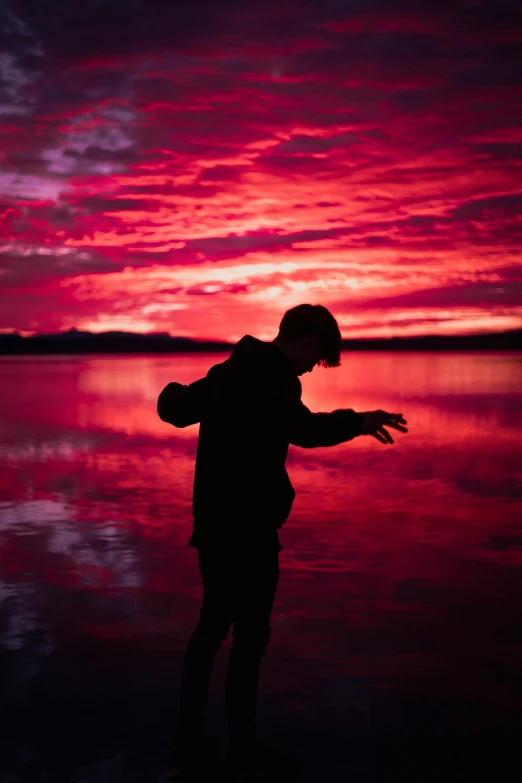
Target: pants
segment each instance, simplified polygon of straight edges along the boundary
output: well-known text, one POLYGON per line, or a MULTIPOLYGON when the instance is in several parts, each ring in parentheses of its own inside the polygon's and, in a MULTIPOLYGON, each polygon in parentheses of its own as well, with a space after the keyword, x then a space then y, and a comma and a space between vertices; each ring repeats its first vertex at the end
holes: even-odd
POLYGON ((188 644, 184 659, 180 692, 180 715, 178 741, 190 743, 204 735, 204 715, 210 678, 215 655, 233 625, 233 636, 225 683, 226 705, 230 751, 243 747, 256 739, 255 720, 260 662, 267 648, 270 636, 270 619, 279 577, 279 552, 275 549, 218 552, 214 549, 200 547, 198 551, 199 568, 203 583, 203 601, 198 623, 188 644))

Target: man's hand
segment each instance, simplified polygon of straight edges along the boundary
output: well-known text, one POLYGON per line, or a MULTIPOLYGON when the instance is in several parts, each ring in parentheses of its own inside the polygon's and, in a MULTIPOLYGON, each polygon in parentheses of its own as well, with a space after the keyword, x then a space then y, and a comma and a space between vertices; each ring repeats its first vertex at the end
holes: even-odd
POLYGON ((392 437, 384 428, 385 425, 403 432, 409 432, 402 424, 407 424, 406 420, 402 417, 402 413, 388 413, 379 409, 377 411, 367 412, 363 421, 362 434, 367 435, 371 435, 384 444, 394 442, 392 437))

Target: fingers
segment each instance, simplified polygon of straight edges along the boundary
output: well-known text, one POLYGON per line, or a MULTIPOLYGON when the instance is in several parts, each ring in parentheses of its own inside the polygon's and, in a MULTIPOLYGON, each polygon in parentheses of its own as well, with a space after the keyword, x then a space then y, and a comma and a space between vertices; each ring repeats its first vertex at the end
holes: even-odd
POLYGON ((376 439, 382 443, 387 444, 387 440, 380 434, 380 431, 375 431, 377 432, 370 433, 371 436, 376 438, 376 439))
POLYGON ((367 433, 374 437, 383 444, 394 443, 392 436, 387 431, 384 426, 392 428, 404 433, 408 433, 408 429, 404 426, 407 422, 401 413, 390 413, 380 410, 371 412, 373 419, 373 432, 367 433))
POLYGON ((395 420, 400 423, 405 424, 407 423, 405 419, 403 417, 402 413, 385 413, 385 415, 388 419, 395 420))
POLYGON ((395 442, 391 436, 382 426, 374 431, 371 435, 381 442, 387 445, 388 443, 392 444, 395 442))
POLYGON ((387 442, 392 443, 394 442, 392 436, 383 428, 385 427, 381 427, 376 431, 386 439, 384 442, 386 443, 387 442))
POLYGON ((402 413, 388 413, 383 411, 381 417, 381 422, 380 426, 385 425, 393 428, 399 431, 404 432, 409 431, 403 425, 407 424, 407 421, 403 418, 402 413))
POLYGON ((391 427, 399 431, 404 432, 408 432, 407 428, 395 423, 391 421, 387 421, 385 422, 386 426, 391 427))

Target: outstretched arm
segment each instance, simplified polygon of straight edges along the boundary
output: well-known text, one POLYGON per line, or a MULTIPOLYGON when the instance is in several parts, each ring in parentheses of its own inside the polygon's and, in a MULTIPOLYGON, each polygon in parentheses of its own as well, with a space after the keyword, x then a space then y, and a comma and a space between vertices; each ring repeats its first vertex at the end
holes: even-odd
POLYGON ((307 448, 336 445, 350 440, 362 434, 362 430, 365 412, 360 413, 350 409, 340 409, 327 413, 319 412, 313 413, 299 400, 292 408, 289 414, 289 442, 294 445, 307 448))
POLYGON ((199 422, 206 408, 208 396, 208 390, 209 380, 207 376, 188 385, 183 385, 176 382, 171 382, 163 389, 158 398, 157 405, 157 411, 160 419, 178 428, 183 428, 199 422))
POLYGON ((356 412, 351 409, 339 409, 329 413, 312 413, 300 400, 298 405, 293 407, 290 417, 290 443, 303 447, 311 448, 321 446, 330 446, 351 440, 360 435, 370 435, 385 444, 395 442, 384 426, 389 427, 405 433, 409 431, 403 425, 408 424, 401 414, 388 413, 382 410, 363 412, 356 412))

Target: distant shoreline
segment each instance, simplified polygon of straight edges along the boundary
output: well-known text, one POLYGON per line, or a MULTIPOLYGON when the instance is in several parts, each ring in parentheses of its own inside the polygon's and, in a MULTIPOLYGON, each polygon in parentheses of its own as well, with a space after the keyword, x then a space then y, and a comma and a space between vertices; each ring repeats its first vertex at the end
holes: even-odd
MULTIPOLYGON (((231 352, 235 343, 175 337, 165 334, 146 335, 121 332, 109 332, 98 334, 73 330, 64 333, 23 337, 16 333, 0 335, 0 355, 114 353, 220 353, 231 352)), ((400 351, 409 350, 507 350, 522 351, 522 329, 499 333, 456 336, 440 336, 430 335, 410 338, 364 339, 343 340, 343 351, 380 350, 400 351)))

